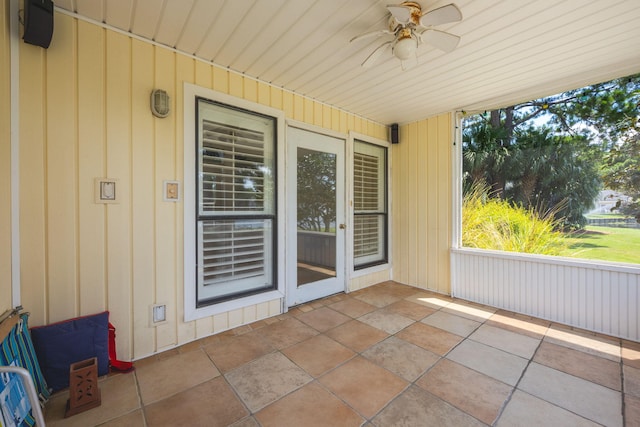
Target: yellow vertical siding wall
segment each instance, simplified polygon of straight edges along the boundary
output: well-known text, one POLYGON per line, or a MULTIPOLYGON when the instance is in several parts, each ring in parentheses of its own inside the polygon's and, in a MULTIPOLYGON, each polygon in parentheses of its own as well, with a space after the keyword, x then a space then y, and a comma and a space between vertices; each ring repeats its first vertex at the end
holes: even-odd
POLYGON ((3 1, 0 10, 0 314, 11 307, 12 294, 11 289, 11 174, 11 155, 10 102, 10 70, 11 66, 10 59, 9 16, 9 1, 3 1))
POLYGON ((450 269, 449 252, 451 239, 452 215, 452 148, 453 138, 451 113, 438 116, 406 125, 400 127, 400 143, 392 146, 392 245, 393 279, 402 283, 442 293, 450 293, 450 269))
MULTIPOLYGON (((183 323, 183 203, 164 202, 162 196, 163 180, 183 180, 183 81, 283 110, 287 117, 341 132, 355 131, 379 139, 386 139, 386 127, 288 92, 111 30, 57 12, 55 33, 49 50, 20 43, 20 190, 22 305, 32 313, 32 324, 39 325, 106 310, 117 328, 119 358, 138 358, 228 328, 279 313, 280 305, 275 301, 188 323, 183 323), (117 190, 119 203, 103 205, 94 203, 94 178, 118 178, 117 190), (148 105, 152 88, 165 89, 171 97, 172 111, 167 119, 158 119, 152 116, 148 105), (150 306, 155 303, 167 303, 169 322, 155 328, 149 326, 150 306)), ((0 240, 0 254, 7 251, 4 240, 0 240)), ((4 187, 0 187, 0 196, 4 202, 4 187)), ((6 227, 4 215, 0 227, 6 227)))

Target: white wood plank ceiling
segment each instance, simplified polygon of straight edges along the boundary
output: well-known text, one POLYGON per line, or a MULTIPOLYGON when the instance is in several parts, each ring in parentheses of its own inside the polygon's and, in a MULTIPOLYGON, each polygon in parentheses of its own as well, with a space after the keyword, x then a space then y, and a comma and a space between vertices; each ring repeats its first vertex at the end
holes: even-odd
MULTIPOLYGON (((593 83, 640 72, 640 0, 454 0, 464 16, 461 22, 443 25, 437 28, 461 36, 461 42, 455 51, 446 54, 423 43, 418 50, 418 65, 406 71, 401 70, 400 61, 389 53, 367 70, 360 65, 373 50, 390 36, 349 42, 352 37, 370 31, 386 29, 389 15, 386 5, 395 1, 356 0, 56 0, 57 7, 198 57, 216 64, 384 124, 412 122, 450 110, 481 110, 547 95, 593 83)), ((424 11, 448 4, 453 0, 419 0, 424 11)))

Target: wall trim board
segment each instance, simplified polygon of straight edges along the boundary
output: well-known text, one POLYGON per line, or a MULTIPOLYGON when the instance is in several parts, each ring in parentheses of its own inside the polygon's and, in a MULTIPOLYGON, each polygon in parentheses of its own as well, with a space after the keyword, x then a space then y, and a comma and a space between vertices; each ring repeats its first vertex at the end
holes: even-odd
POLYGON ((21 305, 21 297, 20 286, 21 282, 20 271, 20 224, 19 157, 20 140, 19 125, 19 27, 18 15, 19 5, 17 0, 10 0, 9 14, 10 31, 10 110, 11 158, 10 162, 11 166, 11 282, 12 308, 21 305))

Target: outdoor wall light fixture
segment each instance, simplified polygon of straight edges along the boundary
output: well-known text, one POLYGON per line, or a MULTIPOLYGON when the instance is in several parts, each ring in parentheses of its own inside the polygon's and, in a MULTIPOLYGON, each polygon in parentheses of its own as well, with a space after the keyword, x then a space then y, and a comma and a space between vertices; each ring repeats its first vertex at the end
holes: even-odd
POLYGON ((160 118, 164 118, 168 116, 170 112, 170 98, 166 91, 159 89, 154 89, 151 93, 150 104, 151 110, 153 115, 160 118))

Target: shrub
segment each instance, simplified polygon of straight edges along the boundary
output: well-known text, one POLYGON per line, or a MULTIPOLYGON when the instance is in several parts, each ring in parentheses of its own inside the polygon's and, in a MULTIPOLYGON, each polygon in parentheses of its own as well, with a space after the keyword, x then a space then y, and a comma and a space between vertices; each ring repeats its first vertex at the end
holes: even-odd
POLYGON ((462 219, 462 234, 463 246, 467 247, 549 255, 558 255, 568 247, 561 232, 555 231, 559 225, 559 220, 554 220, 551 213, 542 218, 532 209, 526 209, 520 206, 515 206, 504 200, 490 196, 487 187, 476 185, 469 190, 463 198, 462 219))

